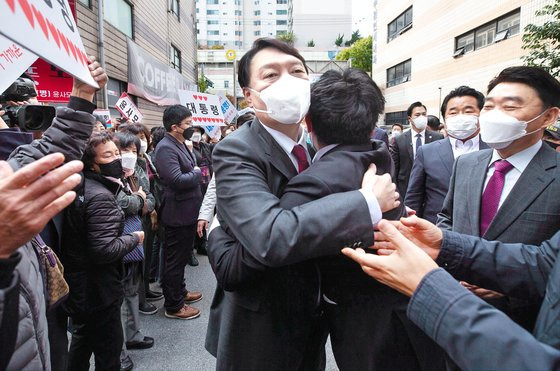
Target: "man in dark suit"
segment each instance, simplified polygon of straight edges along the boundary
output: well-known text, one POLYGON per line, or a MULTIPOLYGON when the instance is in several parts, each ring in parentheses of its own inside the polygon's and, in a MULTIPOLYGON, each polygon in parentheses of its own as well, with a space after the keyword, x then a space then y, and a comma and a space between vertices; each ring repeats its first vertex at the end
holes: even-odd
MULTIPOLYGON (((299 315, 300 327, 310 327, 309 333, 317 334, 306 339, 297 334, 289 339, 295 352, 319 350, 323 353, 328 332, 339 369, 437 369, 436 355, 444 355, 438 347, 405 318, 406 298, 382 285, 373 285, 360 268, 339 254, 289 266, 289 271, 268 268, 257 261, 239 244, 225 241, 211 251, 209 258, 221 287, 231 291, 255 284, 259 280, 284 274, 288 277, 281 289, 293 295, 302 292, 308 293, 307 308, 300 308, 304 314, 306 310, 316 311, 319 304, 325 313, 318 318, 299 315), (312 276, 318 268, 320 280, 312 276)), ((363 175, 372 163, 376 164, 378 174, 390 173, 393 166, 387 147, 379 141, 368 142, 373 124, 367 118, 376 117, 383 111, 384 101, 381 92, 368 75, 360 71, 349 69, 343 73, 328 71, 312 86, 310 111, 306 119, 317 153, 311 166, 305 171, 291 179, 284 191, 279 204, 285 209, 290 209, 332 194, 359 189, 363 175), (345 112, 329 109, 340 102, 348 106, 365 107, 349 115, 345 112), (344 177, 338 176, 344 168, 344 177), (359 96, 351 93, 360 90, 359 96)), ((384 218, 397 219, 405 214, 404 205, 383 214, 384 218)), ((269 290, 278 293, 279 287, 266 285, 269 290)), ((294 358, 294 352, 287 357, 294 358)))
MULTIPOLYGON (((456 161, 447 196, 442 211, 438 216, 438 227, 497 241, 537 244, 550 238, 560 227, 560 155, 542 142, 543 131, 549 125, 555 122, 558 116, 560 104, 560 83, 543 69, 532 67, 512 67, 504 70, 490 82, 485 105, 479 117, 481 137, 493 150, 482 150, 459 157, 456 161)), ((517 322, 527 328, 532 328, 539 306, 505 297, 498 293, 473 286, 467 286, 475 293, 506 311, 517 322)))
POLYGON ((162 287, 165 300, 165 316, 169 318, 184 319, 191 319, 199 316, 201 311, 188 305, 202 299, 202 293, 194 291, 187 291, 184 279, 184 270, 189 258, 192 254, 193 244, 195 236, 198 213, 202 202, 202 195, 200 185, 201 172, 194 155, 186 146, 185 141, 191 137, 194 131, 192 127, 192 114, 185 106, 175 105, 167 108, 163 115, 163 123, 167 132, 156 148, 156 165, 163 188, 163 196, 160 212, 161 221, 165 228, 165 244, 163 252, 164 265, 162 279, 162 287))
POLYGON ((416 211, 416 215, 433 223, 437 221, 437 214, 441 211, 448 189, 455 158, 466 153, 488 148, 486 144, 480 141, 478 117, 484 104, 484 94, 466 86, 462 86, 453 90, 444 98, 441 109, 449 137, 422 146, 418 151, 411 173, 405 203, 409 207, 416 211))
MULTIPOLYGON (((337 254, 344 245, 358 246, 372 243, 372 228, 383 212, 400 205, 389 175, 370 179, 367 173, 361 190, 332 195, 287 211, 281 207, 279 198, 290 179, 308 167, 309 160, 298 138, 301 129, 299 123, 308 112, 310 91, 305 61, 293 47, 274 39, 258 39, 241 60, 239 66, 239 81, 249 105, 255 108, 257 117, 252 123, 248 123, 217 145, 213 154, 217 191, 217 213, 221 227, 239 242, 247 253, 262 265, 277 268, 320 256, 337 254)), ((206 341, 206 349, 217 357, 217 369, 316 369, 321 367, 320 350, 300 348, 307 343, 292 341, 315 336, 305 322, 316 313, 316 305, 308 305, 307 285, 288 285, 292 276, 284 271, 243 286, 234 291, 224 291, 222 287, 217 287, 212 305, 206 341)), ((209 233, 208 253, 213 256, 215 249, 221 249, 224 233, 219 227, 209 233)), ((306 270, 307 275, 315 275, 317 270, 306 270)))
POLYGON ((388 149, 389 147, 389 140, 388 135, 386 131, 378 127, 375 127, 373 134, 371 139, 375 140, 379 140, 384 142, 386 145, 388 149))
POLYGON ((420 102, 415 102, 408 107, 407 112, 408 120, 411 126, 411 129, 396 137, 390 147, 391 156, 395 165, 395 174, 397 181, 397 188, 402 197, 405 198, 412 166, 418 150, 423 145, 440 139, 444 139, 442 135, 434 131, 426 130, 427 124, 427 111, 425 106, 420 102))

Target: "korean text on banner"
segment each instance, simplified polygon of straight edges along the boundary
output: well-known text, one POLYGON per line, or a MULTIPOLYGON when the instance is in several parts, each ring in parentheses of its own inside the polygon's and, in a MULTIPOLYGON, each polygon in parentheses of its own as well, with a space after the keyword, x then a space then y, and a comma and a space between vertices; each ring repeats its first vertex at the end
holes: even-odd
POLYGON ((98 87, 98 85, 92 77, 88 67, 89 62, 85 53, 83 45, 78 29, 67 0, 48 1, 8 0, 0 0, 0 14, 2 14, 2 21, 0 25, 0 33, 30 51, 62 69, 91 86, 98 87))
POLYGON ((191 111, 193 119, 193 126, 224 126, 226 125, 222 111, 220 101, 217 95, 206 94, 193 91, 179 90, 179 96, 181 104, 186 106, 191 111))
POLYGON ((6 38, 0 35, 0 93, 4 92, 33 62, 37 59, 37 56, 30 52, 22 48, 17 44, 6 38))
POLYGON ((126 92, 123 92, 121 96, 117 102, 115 106, 118 111, 124 116, 134 122, 134 123, 141 122, 143 115, 126 92))
POLYGON ((38 99, 40 102, 63 103, 68 103, 71 93, 73 85, 73 78, 71 76, 55 66, 39 58, 28 68, 27 73, 34 79, 36 86, 38 95, 38 99))
POLYGON ((224 116, 224 118, 227 123, 231 123, 236 117, 237 115, 237 111, 236 109, 227 98, 221 95, 219 95, 220 105, 221 103, 221 109, 224 116))

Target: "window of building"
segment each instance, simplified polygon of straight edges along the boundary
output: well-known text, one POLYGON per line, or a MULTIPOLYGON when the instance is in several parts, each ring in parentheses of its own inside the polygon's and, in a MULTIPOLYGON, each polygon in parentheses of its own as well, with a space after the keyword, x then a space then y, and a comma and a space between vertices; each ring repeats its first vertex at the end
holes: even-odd
POLYGON ((207 0, 207 4, 210 5, 217 5, 219 4, 219 0, 207 0))
POLYGON ((120 31, 131 38, 133 37, 133 22, 132 24, 133 14, 132 16, 133 10, 132 5, 128 1, 122 0, 114 0, 112 1, 104 1, 103 4, 104 12, 105 16, 105 20, 111 24, 115 27, 120 31))
POLYGON ((254 11, 254 15, 256 16, 260 16, 261 14, 260 10, 256 10, 258 11, 254 11))
POLYGON ((255 26, 257 26, 261 25, 261 21, 259 20, 260 21, 255 21, 253 22, 255 26))
POLYGON ((78 0, 78 2, 89 8, 91 8, 91 0, 78 0))
POLYGON ((289 11, 285 10, 276 10, 276 15, 287 15, 287 12, 289 11))
POLYGON ((235 16, 241 16, 242 15, 242 11, 240 10, 235 10, 235 16))
POLYGON ((287 25, 287 20, 276 20, 276 25, 287 25))
POLYGON ((406 10, 398 16, 398 17, 388 24, 388 38, 387 42, 389 42, 397 37, 412 27, 413 10, 411 6, 406 10))
POLYGON ((172 14, 176 16, 179 21, 180 19, 180 5, 179 0, 170 0, 169 3, 169 10, 172 14))
POLYGON ((182 71, 181 56, 181 51, 172 44, 171 43, 170 54, 170 59, 171 67, 180 72, 182 71))
POLYGON ((219 15, 219 10, 207 10, 207 15, 219 15))
POLYGON ((277 0, 276 3, 280 5, 287 4, 288 4, 288 0, 277 0))
POLYGON ((259 2, 261 1, 257 0, 255 2, 254 0, 254 5, 258 5, 261 3, 259 2))
POLYGON ((520 33, 520 9, 516 9, 516 10, 455 38, 455 49, 453 57, 457 57, 468 52, 502 41, 508 37, 516 35, 520 33))
POLYGON ((220 41, 215 41, 209 40, 207 43, 208 46, 219 45, 220 45, 220 41))
POLYGON ((241 47, 243 45, 241 41, 235 41, 234 44, 236 46, 241 47))
POLYGON ((208 30, 208 35, 219 35, 220 31, 219 33, 219 30, 208 30))
POLYGON ((209 25, 215 25, 219 24, 219 21, 217 20, 208 20, 207 23, 209 25))
POLYGON ((242 35, 242 31, 235 31, 235 36, 241 36, 242 35))
POLYGON ((238 6, 242 5, 241 4, 241 0, 235 0, 234 4, 238 6))
POLYGON ((405 82, 410 81, 411 75, 411 59, 400 63, 388 69, 387 70, 387 87, 390 87, 401 84, 405 82))
POLYGON ((225 80, 227 81, 224 81, 224 88, 229 88, 229 81, 225 80))
POLYGON ((390 112, 385 114, 385 125, 392 125, 396 123, 403 125, 407 123, 407 112, 405 111, 400 111, 396 112, 390 112))
POLYGON ((255 31, 254 34, 256 36, 260 36, 261 35, 261 31, 255 31))
MULTIPOLYGON (((109 78, 106 86, 107 88, 108 106, 112 117, 121 117, 120 112, 115 108, 116 104, 123 92, 127 92, 127 83, 122 81, 111 78, 109 78)), ((137 99, 134 95, 129 95, 135 104, 137 104, 137 99)))

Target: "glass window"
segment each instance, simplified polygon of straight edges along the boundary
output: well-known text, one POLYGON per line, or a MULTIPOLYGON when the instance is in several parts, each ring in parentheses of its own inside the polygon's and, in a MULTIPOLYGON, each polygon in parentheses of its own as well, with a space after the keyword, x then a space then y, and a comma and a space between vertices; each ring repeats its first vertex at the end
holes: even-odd
POLYGON ((254 25, 257 26, 261 25, 261 21, 260 20, 258 21, 254 21, 254 25))
POLYGON ((242 42, 240 41, 235 41, 234 45, 237 46, 241 47, 242 46, 242 42))
POLYGON ((219 10, 207 10, 207 15, 219 15, 219 10))
POLYGON ((276 15, 287 15, 287 10, 276 10, 276 15))
POLYGON ((509 30, 508 36, 511 36, 519 33, 520 29, 520 13, 519 11, 502 19, 498 20, 498 24, 497 28, 498 32, 509 30))
POLYGON ((219 31, 217 30, 208 30, 208 35, 219 35, 219 31))
POLYGON ((405 82, 409 81, 411 76, 411 61, 410 59, 387 69, 387 87, 391 87, 405 82))
POLYGON ((207 0, 207 4, 212 5, 217 5, 219 4, 219 0, 207 0))
POLYGON ((480 28, 476 30, 475 45, 475 49, 483 47, 493 43, 496 30, 496 25, 497 24, 493 23, 486 26, 480 28))
POLYGON ((131 38, 133 37, 132 14, 132 8, 131 4, 124 0, 114 0, 110 1, 104 1, 103 4, 105 20, 111 24, 126 35, 131 38))
POLYGON ((178 49, 173 45, 171 45, 170 53, 170 57, 171 67, 175 69, 179 72, 183 71, 182 70, 181 57, 181 51, 178 49))
POLYGON ((207 23, 209 25, 215 25, 219 24, 219 21, 217 20, 208 20, 207 23))
POLYGON ((235 16, 240 16, 242 15, 242 11, 240 10, 235 10, 235 16))
POLYGON ((457 41, 456 50, 463 48, 465 53, 466 52, 474 50, 474 33, 470 33, 468 34, 458 38, 457 41))
POLYGON ((261 31, 255 31, 254 34, 256 36, 260 36, 261 35, 261 31))
POLYGON ((242 35, 242 31, 235 31, 235 36, 241 36, 242 35))
POLYGON ((276 23, 276 25, 287 25, 287 20, 277 20, 276 23))
POLYGON ((277 4, 287 4, 288 2, 288 0, 277 0, 277 4))
POLYGON ((261 14, 260 10, 256 10, 258 11, 254 11, 254 15, 257 16, 261 15, 261 14))
POLYGON ((224 82, 224 88, 229 88, 229 82, 230 81, 226 80, 224 82))
POLYGON ((170 12, 176 16, 179 21, 180 19, 180 5, 179 0, 170 0, 169 4, 169 8, 170 12))
POLYGON ((277 30, 276 34, 277 36, 280 35, 286 35, 287 33, 287 31, 285 30, 277 30))
POLYGON ((386 113, 385 116, 385 124, 387 125, 391 125, 395 123, 404 124, 406 124, 407 120, 407 116, 406 111, 397 111, 399 112, 394 112, 386 113))
POLYGON ((388 42, 399 36, 399 34, 405 31, 412 26, 412 7, 410 7, 398 16, 398 17, 388 24, 388 42))
POLYGON ((91 0, 78 0, 78 2, 88 7, 89 8, 91 8, 91 0))

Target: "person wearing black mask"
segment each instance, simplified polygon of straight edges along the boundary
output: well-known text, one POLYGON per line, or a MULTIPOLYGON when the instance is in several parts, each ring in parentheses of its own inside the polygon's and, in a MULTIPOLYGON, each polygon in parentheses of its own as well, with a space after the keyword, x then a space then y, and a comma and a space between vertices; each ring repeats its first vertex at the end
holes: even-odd
POLYGON ((123 343, 123 334, 120 311, 124 295, 122 283, 123 277, 122 258, 143 242, 144 234, 141 230, 123 236, 124 215, 117 203, 116 196, 122 187, 123 170, 120 152, 109 132, 93 133, 87 144, 82 160, 84 164, 84 178, 76 190, 77 196, 73 203, 65 210, 62 239, 61 259, 65 268, 64 275, 70 289, 69 297, 62 307, 73 320, 73 333, 69 353, 68 370, 87 370, 92 352, 95 357, 95 365, 97 369, 120 369, 120 354, 123 343))
POLYGON ((202 293, 194 291, 187 291, 184 278, 185 267, 192 253, 199 210, 202 202, 202 194, 200 184, 202 174, 200 169, 197 165, 195 156, 184 142, 191 139, 194 132, 192 125, 192 113, 183 105, 172 105, 165 110, 163 116, 163 123, 167 132, 156 148, 156 165, 163 188, 162 204, 160 208, 160 220, 165 229, 165 243, 163 253, 164 266, 162 276, 162 285, 164 297, 165 316, 169 318, 182 319, 191 319, 200 316, 200 310, 187 305, 202 300, 202 293))

